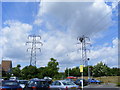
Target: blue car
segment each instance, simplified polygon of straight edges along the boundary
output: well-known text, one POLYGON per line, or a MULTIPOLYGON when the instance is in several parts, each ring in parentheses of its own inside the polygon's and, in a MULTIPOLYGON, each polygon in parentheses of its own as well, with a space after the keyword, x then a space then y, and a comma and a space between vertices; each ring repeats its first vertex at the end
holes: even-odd
POLYGON ((101 82, 101 81, 94 79, 88 79, 88 83, 93 83, 100 84, 101 82))
POLYGON ((17 81, 10 80, 6 80, 1 82, 0 90, 22 90, 22 88, 17 81))

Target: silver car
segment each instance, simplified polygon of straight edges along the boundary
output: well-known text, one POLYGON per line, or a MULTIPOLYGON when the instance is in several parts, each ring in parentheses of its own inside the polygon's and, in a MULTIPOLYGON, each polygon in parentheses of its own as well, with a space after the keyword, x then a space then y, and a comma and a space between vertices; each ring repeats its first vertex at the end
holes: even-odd
POLYGON ((72 82, 64 80, 56 80, 58 81, 54 81, 50 86, 50 90, 76 90, 80 87, 79 86, 72 82))

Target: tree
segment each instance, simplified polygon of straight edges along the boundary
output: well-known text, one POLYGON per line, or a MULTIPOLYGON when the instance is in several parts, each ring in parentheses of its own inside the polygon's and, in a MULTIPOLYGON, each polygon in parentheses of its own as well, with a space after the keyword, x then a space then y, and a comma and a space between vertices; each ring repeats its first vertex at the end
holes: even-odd
POLYGON ((109 74, 110 68, 102 62, 99 63, 93 67, 93 72, 92 70, 93 76, 99 77, 100 76, 107 76, 109 74))
POLYGON ((46 76, 45 73, 45 68, 47 67, 42 67, 38 68, 38 75, 37 73, 38 78, 44 78, 46 76))
POLYGON ((21 67, 19 63, 17 66, 17 67, 12 68, 12 72, 10 72, 14 75, 12 76, 21 77, 21 72, 20 67, 21 67))
POLYGON ((21 65, 19 64, 17 66, 20 70, 21 65))
POLYGON ((29 65, 29 66, 24 67, 22 70, 22 78, 25 79, 37 78, 38 76, 37 77, 38 71, 38 70, 36 66, 29 65))
POLYGON ((73 68, 71 69, 72 68, 67 69, 69 68, 66 68, 65 72, 66 78, 68 75, 68 69, 69 71, 69 76, 77 76, 77 77, 81 76, 80 70, 79 67, 77 67, 73 68))
POLYGON ((50 58, 50 61, 48 63, 46 69, 45 67, 46 72, 46 75, 50 77, 53 77, 58 74, 58 70, 59 70, 58 66, 59 64, 56 59, 52 58, 50 58))
POLYGON ((120 76, 120 68, 111 68, 110 71, 109 75, 112 76, 120 76))

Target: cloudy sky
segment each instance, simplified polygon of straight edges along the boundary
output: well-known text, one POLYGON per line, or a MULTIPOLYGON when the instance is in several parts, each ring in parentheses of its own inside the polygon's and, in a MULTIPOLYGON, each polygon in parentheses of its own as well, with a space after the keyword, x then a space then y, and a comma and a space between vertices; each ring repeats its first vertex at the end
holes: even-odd
POLYGON ((116 0, 113 2, 105 2, 105 0, 101 0, 101 3, 97 0, 92 0, 92 2, 46 2, 36 2, 29 2, 29 0, 26 2, 2 2, 0 3, 1 11, 2 15, 0 16, 1 18, 1 24, 2 28, 0 32, 0 60, 4 59, 5 60, 12 60, 13 64, 13 67, 17 65, 17 64, 21 64, 22 67, 29 65, 30 57, 30 53, 26 51, 30 46, 26 46, 25 44, 28 39, 27 40, 28 35, 36 34, 42 36, 41 41, 43 44, 43 46, 36 45, 41 48, 41 52, 37 51, 37 67, 41 67, 46 66, 49 61, 50 58, 56 58, 59 63, 60 71, 64 71, 64 69, 68 67, 70 68, 81 65, 80 59, 81 61, 81 51, 78 51, 81 45, 78 45, 77 37, 81 37, 83 35, 90 38, 90 40, 85 40, 90 43, 91 43, 91 47, 88 46, 88 49, 90 49, 90 52, 87 52, 88 57, 90 58, 89 65, 94 65, 101 61, 107 64, 108 66, 113 67, 117 67, 118 65, 118 24, 118 18, 117 4, 116 0))

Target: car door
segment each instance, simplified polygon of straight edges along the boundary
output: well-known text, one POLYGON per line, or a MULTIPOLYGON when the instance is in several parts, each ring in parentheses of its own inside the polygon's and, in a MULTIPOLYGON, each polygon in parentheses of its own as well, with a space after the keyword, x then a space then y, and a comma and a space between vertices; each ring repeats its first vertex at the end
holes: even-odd
POLYGON ((51 90, 63 90, 62 87, 63 89, 61 82, 57 81, 56 81, 54 82, 53 82, 51 86, 51 90))
POLYGON ((25 89, 26 90, 32 90, 32 86, 34 85, 34 81, 30 81, 26 84, 25 89))
POLYGON ((55 84, 57 89, 62 90, 63 87, 62 86, 61 82, 57 81, 55 84))

